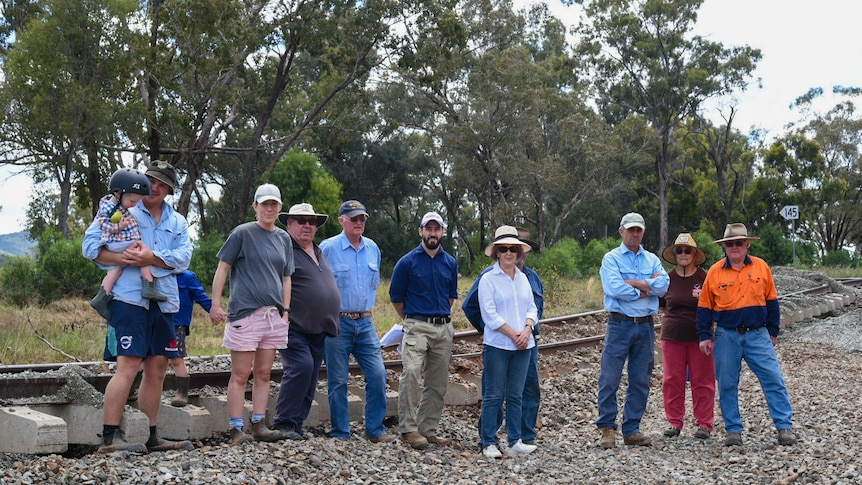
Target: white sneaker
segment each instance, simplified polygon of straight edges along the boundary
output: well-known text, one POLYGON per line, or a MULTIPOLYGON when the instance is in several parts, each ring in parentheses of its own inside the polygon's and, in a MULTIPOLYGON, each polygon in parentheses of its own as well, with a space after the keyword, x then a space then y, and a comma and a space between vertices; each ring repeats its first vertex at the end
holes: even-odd
POLYGON ((521 454, 529 454, 537 449, 537 445, 531 445, 525 444, 519 439, 515 444, 510 447, 508 451, 508 455, 513 456, 521 454))
POLYGON ((484 448, 482 453, 485 457, 490 459, 493 458, 498 458, 502 456, 502 454, 496 445, 492 444, 484 448))

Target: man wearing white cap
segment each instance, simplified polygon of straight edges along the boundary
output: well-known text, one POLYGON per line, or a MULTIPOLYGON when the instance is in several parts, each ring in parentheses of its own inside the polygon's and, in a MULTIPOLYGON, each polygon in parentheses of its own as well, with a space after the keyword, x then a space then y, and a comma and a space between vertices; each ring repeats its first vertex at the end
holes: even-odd
POLYGON ((399 382, 399 428, 403 441, 416 449, 424 449, 430 442, 441 446, 449 444, 449 439, 438 436, 436 429, 441 417, 448 380, 449 363, 452 351, 454 331, 450 316, 452 304, 457 297, 457 282, 458 270, 456 260, 444 250, 440 244, 445 226, 442 218, 437 212, 428 212, 422 218, 419 229, 422 242, 417 248, 403 256, 394 267, 390 288, 390 299, 397 313, 403 320, 403 370, 399 382))
POLYGON ((743 424, 738 405, 738 389, 742 359, 758 378, 765 395, 769 411, 778 432, 777 440, 780 445, 795 445, 796 438, 792 431, 792 406, 774 348, 779 333, 780 313, 777 292, 770 268, 764 260, 747 254, 751 242, 760 238, 748 236, 745 224, 733 223, 726 226, 724 237, 713 242, 724 247, 726 258, 717 262, 709 269, 698 303, 696 318, 701 352, 714 355, 719 395, 719 402, 727 436, 725 440, 726 447, 742 445, 743 424))
POLYGON ((625 445, 649 446, 652 439, 640 432, 640 423, 646 409, 654 360, 653 356, 655 340, 654 317, 658 310, 659 300, 667 291, 670 280, 658 257, 641 246, 645 225, 643 217, 637 213, 627 213, 621 220, 619 230, 622 241, 621 245, 605 254, 600 271, 604 294, 604 306, 609 315, 598 384, 598 416, 596 424, 601 431, 600 447, 605 448, 615 448, 616 419, 618 412, 617 392, 621 383, 623 368, 628 359, 628 382, 622 424, 622 432, 625 445))

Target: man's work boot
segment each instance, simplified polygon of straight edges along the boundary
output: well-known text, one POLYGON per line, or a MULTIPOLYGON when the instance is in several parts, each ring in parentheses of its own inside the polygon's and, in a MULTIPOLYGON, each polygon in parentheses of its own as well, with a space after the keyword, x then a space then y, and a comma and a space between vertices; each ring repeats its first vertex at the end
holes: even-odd
POLYGON ((624 438, 624 444, 631 446, 651 446, 651 439, 647 436, 640 432, 631 435, 624 438))
POLYGON ((229 432, 230 436, 231 444, 232 446, 236 446, 240 445, 245 442, 253 440, 252 438, 241 430, 236 428, 231 428, 229 432))
POLYGON ((268 429, 262 421, 257 423, 252 423, 252 435, 255 440, 266 442, 272 442, 284 439, 285 437, 280 431, 268 429))
POLYGON ((93 308, 104 318, 109 321, 111 317, 111 303, 113 299, 112 295, 107 294, 103 286, 100 286, 99 290, 90 303, 93 308))
POLYGON ((167 296, 159 292, 156 288, 155 281, 149 281, 141 276, 142 288, 141 296, 146 299, 159 302, 163 302, 167 300, 167 296))
POLYGON ((414 431, 415 432, 402 433, 401 437, 402 441, 410 446, 415 449, 423 449, 428 446, 429 442, 425 437, 418 432, 414 431))
POLYGON ((176 377, 177 386, 177 390, 175 396, 171 402, 171 405, 175 407, 185 407, 188 403, 188 392, 190 379, 189 375, 185 377, 176 377))
POLYGON ((605 427, 601 429, 601 435, 600 446, 605 449, 613 448, 616 446, 615 439, 615 429, 611 427, 605 427))
POLYGON ((122 451, 133 453, 146 454, 148 451, 147 446, 143 443, 129 443, 125 441, 125 437, 122 430, 115 431, 113 436, 103 441, 103 445, 98 448, 97 453, 101 454, 122 451))

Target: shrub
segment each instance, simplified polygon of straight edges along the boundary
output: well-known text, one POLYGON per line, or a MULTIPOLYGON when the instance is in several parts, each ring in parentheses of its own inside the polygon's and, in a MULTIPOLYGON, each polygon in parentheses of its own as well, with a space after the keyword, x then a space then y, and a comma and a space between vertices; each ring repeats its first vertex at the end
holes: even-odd
POLYGON ((38 272, 37 283, 39 295, 44 302, 52 301, 67 296, 91 296, 96 293, 104 275, 105 271, 92 262, 83 257, 81 248, 83 236, 79 236, 72 240, 59 239, 49 246, 40 244, 40 252, 38 260, 38 272))
POLYGON ((209 287, 212 283, 219 261, 217 255, 224 242, 224 238, 218 232, 213 232, 194 241, 194 247, 190 264, 189 269, 196 274, 199 280, 205 287, 209 287))
POLYGON ((0 295, 5 300, 19 307, 26 307, 31 301, 36 299, 36 288, 37 266, 35 261, 29 257, 19 256, 15 256, 7 258, 0 268, 0 295))
POLYGON ((571 238, 563 238, 551 247, 543 250, 541 253, 529 256, 529 265, 548 274, 554 272, 562 277, 571 278, 576 278, 581 276, 577 263, 581 260, 582 252, 579 242, 571 238))

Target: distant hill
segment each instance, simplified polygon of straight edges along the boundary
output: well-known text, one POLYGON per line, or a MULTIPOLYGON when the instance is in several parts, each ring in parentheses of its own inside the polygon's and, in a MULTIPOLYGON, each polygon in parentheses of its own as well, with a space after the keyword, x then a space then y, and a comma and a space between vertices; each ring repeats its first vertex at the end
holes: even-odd
POLYGON ((19 231, 21 232, 0 235, 0 263, 10 256, 27 256, 32 254, 36 246, 36 242, 29 239, 28 235, 26 231, 19 231))

